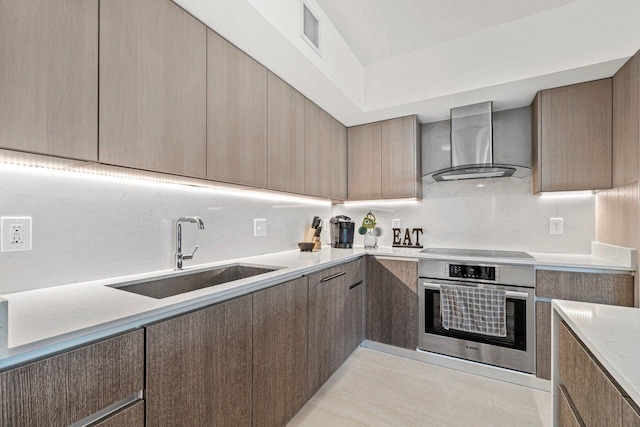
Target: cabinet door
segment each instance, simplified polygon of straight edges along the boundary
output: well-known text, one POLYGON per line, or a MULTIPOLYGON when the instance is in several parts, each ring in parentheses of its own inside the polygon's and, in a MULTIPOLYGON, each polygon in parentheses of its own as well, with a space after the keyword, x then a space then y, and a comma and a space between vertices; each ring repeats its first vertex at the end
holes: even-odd
POLYGON ((20 427, 43 426, 65 426, 70 425, 67 406, 68 398, 66 393, 67 387, 67 354, 57 356, 37 362, 0 374, 0 425, 20 427))
POLYGON ((639 164, 640 126, 640 52, 634 55, 613 77, 612 85, 613 95, 613 187, 620 187, 638 181, 639 164))
POLYGON ((406 117, 383 121, 381 125, 381 198, 386 199, 417 197, 421 196, 420 158, 421 134, 419 124, 415 116, 406 117))
POLYGON ((187 314, 147 327, 146 354, 146 424, 150 426, 202 426, 207 425, 226 426, 251 425, 252 353, 252 297, 249 295, 187 314))
POLYGON ((576 411, 587 426, 615 426, 620 425, 622 418, 622 396, 616 387, 604 372, 597 364, 565 324, 562 322, 559 327, 559 372, 560 380, 565 387, 570 400, 574 404, 576 411))
POLYGON ((169 0, 101 0, 100 5, 100 70, 99 161, 103 163, 187 176, 206 177, 206 27, 169 0))
POLYGON ((536 296, 557 299, 562 299, 575 301, 626 306, 632 307, 634 303, 634 281, 632 275, 588 273, 548 270, 536 270, 536 296))
POLYGON ((417 348, 418 309, 417 282, 418 275, 417 262, 387 259, 378 259, 374 257, 367 257, 366 315, 367 321, 366 338, 373 341, 414 350, 417 348))
POLYGON ((536 377, 551 380, 551 303, 539 301, 535 303, 536 317, 536 377))
POLYGON ((382 198, 381 163, 381 123, 377 122, 348 128, 347 136, 348 156, 348 200, 373 200, 382 198))
POLYGON ((348 196, 347 191, 348 174, 347 167, 347 128, 341 123, 334 119, 333 123, 336 141, 336 145, 335 146, 337 155, 332 159, 330 164, 332 168, 333 177, 332 178, 332 198, 338 200, 346 200, 348 196))
POLYGON ((268 174, 268 188, 302 194, 305 193, 305 97, 269 71, 268 76, 268 174))
POLYGON ((308 303, 308 279, 304 277, 290 282, 263 290, 253 294, 253 426, 284 426, 307 401, 308 373, 307 357, 308 325, 307 307, 308 303))
POLYGON ((540 191, 561 191, 604 189, 612 187, 612 93, 611 78, 547 90, 540 92, 538 119, 541 121, 539 131, 540 144, 533 142, 535 146, 540 146, 541 152, 538 156, 540 191))
POLYGON ((310 101, 306 99, 305 110, 305 132, 306 154, 305 158, 306 180, 306 194, 329 198, 344 199, 346 195, 346 144, 344 127, 325 111, 310 101))
POLYGON ((0 373, 0 425, 21 426, 68 426, 107 407, 130 397, 143 389, 143 345, 144 335, 142 330, 138 330, 17 368, 0 373))
POLYGON ((207 178, 215 180, 266 188, 267 182, 267 71, 264 67, 211 30, 208 29, 207 85, 207 178))
POLYGON ((97 160, 98 144, 98 0, 0 0, 0 147, 17 150, 93 161, 97 160))
POLYGON ((566 390, 563 385, 558 385, 558 426, 563 427, 581 427, 581 420, 579 420, 579 416, 575 413, 574 409, 570 403, 566 390))
POLYGON ((315 393, 338 368, 353 350, 362 340, 362 309, 357 306, 362 303, 362 286, 351 287, 358 282, 353 281, 358 277, 359 262, 357 261, 315 273, 309 276, 309 398, 315 393))

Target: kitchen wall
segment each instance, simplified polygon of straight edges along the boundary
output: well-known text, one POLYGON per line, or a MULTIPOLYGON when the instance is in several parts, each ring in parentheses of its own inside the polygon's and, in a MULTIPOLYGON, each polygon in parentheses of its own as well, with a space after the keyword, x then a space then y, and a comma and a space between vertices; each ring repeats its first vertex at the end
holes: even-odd
MULTIPOLYGON (((391 219, 402 219, 402 228, 423 227, 424 233, 420 242, 425 246, 440 247, 515 250, 538 252, 573 253, 590 253, 590 243, 595 240, 595 195, 565 196, 532 196, 530 176, 523 178, 504 178, 435 183, 423 186, 423 200, 419 202, 392 204, 338 205, 334 207, 334 213, 348 215, 356 221, 356 228, 360 226, 364 216, 370 209, 384 230, 384 234, 379 240, 380 245, 391 245, 393 238, 391 228, 391 219), (562 217, 564 221, 564 235, 549 235, 549 221, 550 217, 562 217)), ((355 244, 363 244, 363 237, 356 233, 355 244)))
MULTIPOLYGON (((504 178, 423 184, 423 201, 410 204, 382 204, 353 207, 340 205, 334 208, 334 212, 347 214, 359 223, 370 208, 386 232, 380 240, 382 245, 392 245, 391 219, 402 219, 402 227, 421 227, 425 230, 421 242, 424 246, 516 250, 546 252, 589 253, 591 241, 595 239, 595 195, 569 196, 531 196, 531 175, 524 178, 504 178), (549 235, 549 221, 550 217, 562 217, 564 221, 564 235, 549 235)), ((495 162, 531 167, 531 113, 529 107, 493 112, 493 153, 495 162)), ((442 169, 450 166, 450 122, 446 120, 422 125, 422 172, 427 173, 442 169)), ((363 244, 362 236, 356 236, 356 243, 363 244)))
POLYGON ((189 253, 197 243, 200 247, 193 261, 184 261, 190 265, 296 248, 312 218, 316 214, 328 219, 332 209, 328 203, 323 206, 280 200, 269 200, 216 192, 208 189, 145 182, 28 167, 0 166, 0 216, 31 216, 33 223, 33 247, 32 251, 0 253, 0 294, 143 272, 173 268, 175 249, 175 221, 178 217, 198 215, 204 220, 205 230, 199 231, 191 224, 184 225, 183 248, 189 253), (253 218, 267 218, 267 236, 253 237, 253 218))

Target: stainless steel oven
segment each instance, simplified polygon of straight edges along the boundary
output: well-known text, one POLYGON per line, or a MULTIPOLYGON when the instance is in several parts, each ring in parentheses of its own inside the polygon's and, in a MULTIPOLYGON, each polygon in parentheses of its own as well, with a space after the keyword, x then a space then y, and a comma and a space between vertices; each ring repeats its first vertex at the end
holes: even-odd
POLYGON ((419 280, 418 284, 419 300, 419 349, 427 351, 452 356, 529 373, 535 373, 534 284, 534 267, 530 265, 515 265, 487 262, 425 259, 419 262, 419 280), (505 315, 506 336, 485 335, 453 329, 445 329, 442 325, 441 300, 441 288, 442 284, 477 288, 504 289, 506 297, 504 309, 505 315))

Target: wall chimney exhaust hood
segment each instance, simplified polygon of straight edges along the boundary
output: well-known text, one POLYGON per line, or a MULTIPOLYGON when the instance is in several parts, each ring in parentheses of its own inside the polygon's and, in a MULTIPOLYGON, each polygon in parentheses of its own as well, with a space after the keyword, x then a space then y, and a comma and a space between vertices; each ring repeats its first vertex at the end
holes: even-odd
MULTIPOLYGON (((426 184, 438 181, 447 181, 469 179, 507 177, 525 177, 529 171, 528 167, 494 162, 492 101, 480 103, 451 109, 450 130, 450 166, 428 173, 424 176, 426 184)), ((427 147, 423 149, 423 153, 428 156, 433 149, 439 150, 447 148, 429 146, 427 140, 427 147)))

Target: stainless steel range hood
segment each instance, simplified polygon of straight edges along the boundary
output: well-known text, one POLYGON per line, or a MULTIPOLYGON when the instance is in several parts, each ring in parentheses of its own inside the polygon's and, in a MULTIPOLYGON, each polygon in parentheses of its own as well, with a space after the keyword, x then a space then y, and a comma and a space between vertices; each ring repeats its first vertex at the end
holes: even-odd
POLYGON ((451 109, 450 150, 450 167, 434 171, 425 175, 426 182, 446 181, 468 179, 506 177, 522 177, 527 175, 528 171, 526 167, 494 162, 492 101, 451 109))

